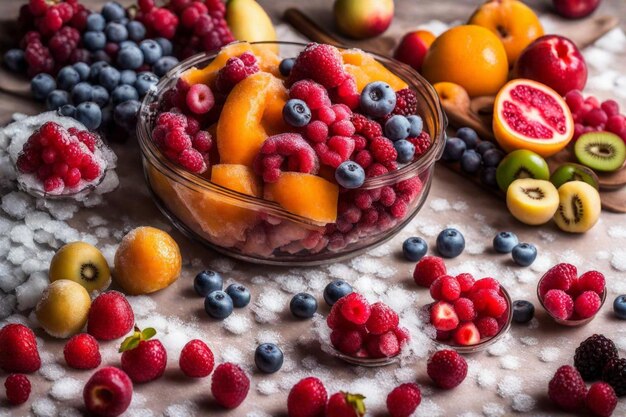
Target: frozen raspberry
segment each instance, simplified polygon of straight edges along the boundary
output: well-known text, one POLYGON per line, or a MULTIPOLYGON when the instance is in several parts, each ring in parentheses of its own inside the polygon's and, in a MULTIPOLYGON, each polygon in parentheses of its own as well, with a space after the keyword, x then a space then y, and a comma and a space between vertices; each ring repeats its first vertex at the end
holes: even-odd
POLYGON ((351 120, 352 112, 349 107, 343 104, 333 104, 331 107, 335 115, 335 121, 351 120))
POLYGON ((69 339, 65 346, 63 351, 65 360, 68 366, 75 369, 93 369, 98 367, 101 362, 101 355, 99 349, 99 345, 96 339, 92 336, 86 333, 82 333, 76 335, 69 339))
POLYGON ((272 136, 265 140, 261 149, 254 162, 254 170, 258 175, 262 175, 265 182, 277 182, 284 164, 288 171, 316 174, 319 168, 319 161, 315 152, 311 146, 305 141, 301 135, 293 133, 286 133, 272 136))
POLYGON ((417 158, 425 153, 429 149, 431 144, 431 140, 430 136, 426 131, 422 131, 419 136, 415 137, 410 137, 406 139, 415 146, 415 153, 414 158, 417 158))
POLYGON ((323 417, 324 415, 328 397, 327 392, 323 384, 319 379, 312 377, 308 377, 301 380, 293 386, 289 393, 287 403, 287 411, 289 417, 323 417))
POLYGON ((493 278, 487 277, 488 278, 483 278, 478 280, 473 284, 472 291, 477 291, 482 289, 489 290, 499 291, 500 289, 500 285, 498 281, 493 278))
POLYGON ((319 160, 322 164, 327 165, 333 168, 337 168, 341 163, 348 160, 354 151, 355 144, 351 137, 337 136, 332 136, 327 142, 314 144, 314 149, 319 157, 319 160))
POLYGON ((389 331, 379 335, 369 334, 366 338, 365 347, 369 356, 373 358, 392 357, 396 356, 400 351, 400 345, 394 331, 389 331))
POLYGON ((80 167, 79 167, 81 175, 86 181, 93 181, 100 177, 102 173, 101 167, 100 166, 91 155, 85 154, 82 159, 80 167))
POLYGON ((413 277, 416 284, 423 287, 429 288, 434 281, 441 276, 446 274, 446 267, 442 258, 433 256, 424 256, 416 265, 413 273, 413 277))
POLYGON ((392 114, 408 116, 417 114, 417 96, 415 92, 408 88, 406 88, 396 92, 396 105, 392 113, 392 114))
POLYGON ((68 62, 72 53, 78 46, 80 39, 80 32, 72 27, 66 26, 52 36, 52 37, 48 42, 48 48, 57 65, 68 62))
POLYGON ((497 318, 501 316, 508 308, 506 301, 497 291, 490 289, 479 289, 479 290, 471 292, 468 297, 474 304, 476 311, 490 317, 497 318))
POLYGON ((388 395, 386 401, 387 409, 391 417, 411 417, 421 402, 421 392, 417 384, 413 383, 405 383, 393 389, 388 395))
POLYGON ((581 319, 588 318, 593 316, 597 313, 600 308, 601 304, 601 300, 599 295, 593 291, 585 291, 575 299, 574 306, 574 311, 581 319))
POLYGON ((193 378, 202 378, 208 376, 213 371, 214 363, 214 355, 208 346, 202 341, 198 339, 194 339, 187 343, 182 349, 179 360, 179 367, 186 376, 193 378))
POLYGON ((366 323, 367 330, 372 334, 379 335, 387 332, 397 327, 399 322, 399 317, 395 311, 385 304, 381 302, 376 303, 371 305, 371 313, 369 318, 366 323))
POLYGON ((332 117, 328 114, 319 114, 321 112, 327 112, 326 108, 330 109, 331 103, 330 99, 326 90, 323 86, 313 81, 307 79, 299 81, 293 84, 289 90, 289 99, 299 99, 305 102, 311 110, 319 110, 318 114, 318 119, 329 125, 334 121, 334 111, 332 117))
POLYGON ((399 326, 392 330, 396 336, 398 340, 399 345, 401 348, 409 341, 411 337, 409 332, 407 328, 399 326))
POLYGON ((152 8, 149 12, 138 14, 138 17, 146 27, 149 38, 162 37, 167 39, 171 39, 173 38, 179 23, 179 20, 177 16, 169 10, 164 8, 152 8))
POLYGON ((31 373, 36 371, 41 367, 41 362, 34 333, 31 329, 21 324, 6 324, 0 331, 0 368, 6 372, 10 372, 31 373))
POLYGON ((473 321, 476 317, 476 313, 473 302, 470 299, 462 297, 454 301, 454 309, 460 321, 464 322, 473 321))
POLYGON ((332 330, 330 337, 332 345, 341 352, 348 355, 352 355, 356 353, 362 347, 363 341, 363 335, 361 331, 355 330, 332 330))
POLYGON ((323 105, 318 108, 315 112, 317 120, 323 123, 328 127, 334 123, 336 119, 335 113, 330 105, 323 105))
POLYGON ((330 127, 331 135, 350 137, 354 135, 355 131, 354 125, 352 124, 350 120, 346 119, 334 122, 330 127))
POLYGON ((134 322, 134 314, 128 301, 124 295, 117 291, 108 291, 101 294, 97 297, 93 301, 89 312, 87 330, 89 334, 100 340, 110 340, 119 338, 127 334, 133 328, 134 322))
POLYGON ((160 378, 164 373, 167 362, 167 353, 162 343, 159 340, 151 338, 157 333, 154 329, 148 328, 141 331, 136 327, 134 334, 125 339, 120 348, 121 355, 121 367, 128 375, 134 383, 145 383, 160 378))
POLYGON ((539 285, 539 296, 543 298, 549 290, 556 289, 566 291, 571 287, 572 283, 577 280, 577 270, 575 266, 567 263, 562 263, 556 265, 547 271, 541 279, 539 285))
POLYGON ((64 185, 63 179, 61 177, 54 175, 47 177, 44 181, 43 186, 45 193, 59 193, 63 191, 64 185))
POLYGON ((196 114, 204 114, 208 112, 213 108, 215 101, 212 91, 207 85, 199 83, 192 86, 187 93, 186 100, 186 104, 191 111, 196 114))
POLYGON ((352 116, 352 121, 356 131, 359 134, 370 140, 383 135, 382 127, 376 121, 372 120, 361 114, 355 113, 352 116))
POLYGON ((205 160, 202 154, 195 149, 189 148, 184 150, 178 155, 177 159, 177 163, 184 168, 189 171, 193 173, 202 174, 207 170, 207 165, 205 160))
POLYGON ((373 158, 370 152, 366 150, 361 150, 356 153, 356 154, 353 159, 357 163, 365 169, 367 169, 372 164, 373 160, 373 158))
POLYGON ((381 193, 379 201, 382 205, 386 207, 390 207, 393 206, 396 201, 396 194, 392 187, 388 186, 385 186, 381 188, 381 193))
POLYGON ((465 378, 467 374, 467 364, 464 358, 459 355, 455 350, 442 350, 437 352, 428 360, 427 369, 427 373, 437 386, 444 389, 451 389, 459 385, 465 378))
POLYGON ((375 138, 371 140, 369 145, 369 149, 375 161, 385 164, 384 163, 395 161, 397 157, 397 152, 394 147, 393 142, 388 139, 384 137, 380 136, 375 138))
POLYGON ((328 137, 329 130, 327 125, 323 122, 319 120, 315 120, 307 125, 305 128, 305 137, 310 141, 316 143, 321 143, 326 141, 328 137))
POLYGON ((355 151, 359 151, 364 150, 367 146, 367 140, 363 136, 356 134, 355 134, 351 136, 355 143, 355 151))
POLYGON ((437 278, 430 286, 430 293, 434 300, 455 301, 460 297, 461 291, 459 282, 453 277, 448 275, 444 275, 437 278))
POLYGON ((192 141, 189 135, 184 130, 180 129, 176 129, 170 131, 165 135, 163 143, 166 149, 179 153, 186 149, 192 147, 192 141))
POLYGON ((364 210, 370 209, 372 207, 373 201, 371 195, 368 191, 364 190, 360 190, 355 193, 355 197, 354 200, 355 204, 359 209, 364 210))
POLYGON ((10 374, 5 381, 4 385, 6 390, 6 398, 11 405, 19 405, 25 403, 29 398, 31 391, 31 383, 25 374, 10 374))
POLYGON ((389 171, 385 166, 379 163, 375 162, 370 165, 366 171, 366 177, 369 178, 380 176, 388 173, 389 171))
POLYGON ((371 311, 371 307, 365 298, 361 295, 357 293, 352 293, 342 298, 344 299, 341 305, 341 316, 346 320, 354 324, 361 325, 366 323, 370 317, 371 311))
POLYGON ((579 277, 575 288, 579 291, 593 291, 599 295, 603 294, 605 290, 605 278, 603 274, 597 271, 588 271, 579 277))
POLYGON ((44 46, 39 40, 36 40, 27 44, 25 48, 25 59, 28 65, 28 76, 33 77, 40 73, 46 73, 53 74, 55 64, 48 48, 44 46))
POLYGON ((568 319, 572 316, 574 309, 574 303, 571 297, 563 291, 553 289, 544 294, 543 303, 547 311, 554 317, 564 320, 568 319))
POLYGON ((574 411, 579 410, 583 407, 587 391, 584 381, 576 369, 568 364, 559 368, 549 383, 548 395, 551 400, 562 409, 566 411, 574 411))
POLYGON ((297 81, 308 78, 312 79, 327 88, 332 88, 341 85, 348 76, 344 69, 341 54, 336 47, 326 44, 311 43, 300 53, 296 59, 288 80, 289 85, 297 81))
POLYGON ((360 98, 360 94, 358 90, 356 82, 353 76, 347 73, 345 80, 337 87, 330 92, 333 98, 333 102, 339 103, 347 105, 350 109, 354 110, 359 106, 360 98))
POLYGON ((618 399, 613 388, 605 382, 598 382, 593 384, 592 384, 588 391, 585 399, 585 403, 588 409, 592 412, 594 416, 603 417, 610 417, 615 409, 618 401, 618 399))
POLYGON ((467 273, 462 273, 458 275, 457 274, 456 278, 460 285, 462 293, 466 293, 472 289, 475 282, 474 278, 471 274, 467 273))
POLYGON ((249 76, 259 71, 259 67, 255 56, 251 52, 246 52, 238 57, 229 58, 224 66, 218 72, 215 82, 215 87, 218 92, 225 95, 238 83, 249 76))
POLYGON ((412 202, 421 192, 423 188, 423 182, 417 177, 398 182, 395 188, 396 192, 401 199, 408 203, 412 202))
POLYGON ((498 322, 494 318, 490 317, 483 317, 474 322, 480 334, 481 338, 486 338, 495 336, 499 330, 498 322))

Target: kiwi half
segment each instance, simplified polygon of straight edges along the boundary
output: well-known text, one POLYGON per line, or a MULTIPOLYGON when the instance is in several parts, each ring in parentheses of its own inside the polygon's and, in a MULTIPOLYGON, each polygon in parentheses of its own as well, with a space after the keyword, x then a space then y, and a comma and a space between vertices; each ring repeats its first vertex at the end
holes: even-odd
POLYGON ((52 258, 49 270, 49 278, 51 282, 58 280, 65 279, 77 282, 87 289, 88 292, 96 291, 100 291, 108 287, 111 281, 111 276, 109 267, 103 255, 96 247, 84 242, 71 242, 60 248, 52 258))
POLYGON ((549 167, 545 160, 539 155, 534 152, 527 150, 517 150, 508 154, 499 164, 496 171, 496 178, 498 185, 501 190, 506 192, 510 184, 514 181, 518 179, 528 178, 544 180, 548 180, 550 176, 549 167))
POLYGON ((554 217, 554 221, 561 230, 572 233, 583 233, 592 228, 597 222, 599 218, 601 210, 601 201, 598 191, 586 182, 578 181, 564 183, 558 190, 559 200, 559 204, 554 217))
POLYGON ((610 172, 621 168, 626 160, 626 145, 620 137, 612 133, 606 132, 590 132, 580 136, 576 142, 574 148, 574 152, 579 162, 584 165, 594 170, 604 172, 610 172))
POLYGON ((552 183, 548 181, 529 178, 518 179, 511 183, 507 191, 506 198, 507 206, 510 212, 515 218, 528 225, 539 225, 547 223, 554 215, 559 205, 559 195, 556 189, 552 183))
POLYGON ((567 182, 576 181, 582 181, 592 186, 597 189, 599 189, 599 181, 598 177, 593 170, 583 165, 572 163, 566 163, 557 168, 551 175, 550 180, 558 190, 559 187, 567 182))

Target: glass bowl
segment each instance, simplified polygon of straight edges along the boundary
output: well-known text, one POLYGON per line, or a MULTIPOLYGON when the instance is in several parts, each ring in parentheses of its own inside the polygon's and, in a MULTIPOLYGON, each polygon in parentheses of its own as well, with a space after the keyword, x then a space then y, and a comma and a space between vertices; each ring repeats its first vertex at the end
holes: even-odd
POLYGON ((508 308, 506 321, 497 334, 489 338, 483 338, 478 344, 465 346, 434 339, 433 340, 437 345, 455 350, 460 353, 473 353, 483 351, 500 340, 509 330, 511 326, 513 315, 513 308, 512 301, 508 292, 503 286, 499 287, 506 301, 508 308))
POLYGON ((329 350, 330 354, 344 361, 349 364, 354 365, 372 368, 386 366, 398 362, 401 355, 401 350, 397 355, 392 357, 372 358, 363 358, 347 355, 339 351, 331 346, 329 350))
POLYGON ((549 317, 553 319, 557 324, 562 325, 568 327, 579 327, 587 324, 593 320, 598 313, 602 308, 606 300, 607 294, 607 289, 605 288, 601 297, 601 303, 599 307, 597 312, 592 316, 587 318, 581 319, 561 319, 552 315, 548 309, 547 309, 539 292, 540 283, 544 280, 545 274, 539 281, 537 287, 537 297, 543 309, 545 310, 549 317))
MULTIPOLYGON (((435 162, 442 154, 445 142, 445 129, 447 122, 436 92, 431 85, 411 68, 394 60, 372 54, 376 59, 408 84, 418 95, 418 112, 424 120, 424 130, 431 135, 431 146, 422 156, 399 169, 377 177, 367 179, 360 189, 375 194, 387 187, 397 190, 413 190, 402 195, 405 202, 404 209, 393 212, 389 208, 372 213, 367 224, 353 217, 348 221, 340 210, 337 223, 323 224, 290 212, 274 202, 240 193, 213 183, 205 177, 188 172, 167 159, 152 141, 151 134, 158 111, 159 99, 165 92, 174 87, 181 73, 192 67, 204 67, 215 58, 216 53, 203 53, 191 57, 172 69, 144 99, 139 114, 137 132, 147 184, 156 204, 177 228, 187 235, 223 254, 254 263, 295 266, 324 264, 352 257, 383 243, 400 231, 418 212, 426 199, 431 185, 435 162)), ((305 44, 281 42, 262 42, 255 45, 279 45, 282 57, 294 57, 304 48, 305 44)), ((350 193, 340 193, 339 207, 349 207, 350 193)))

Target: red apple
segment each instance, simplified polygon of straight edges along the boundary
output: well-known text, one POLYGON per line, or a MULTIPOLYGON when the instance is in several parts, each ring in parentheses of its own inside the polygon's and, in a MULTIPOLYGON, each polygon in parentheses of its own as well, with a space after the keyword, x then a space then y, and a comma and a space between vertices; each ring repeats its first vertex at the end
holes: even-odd
POLYGON ((377 36, 383 33, 390 25, 392 21, 394 13, 394 4, 393 0, 336 0, 334 4, 334 15, 337 26, 341 33, 349 37, 357 39, 362 39, 377 36))
POLYGON ((600 0, 553 0, 553 4, 556 12, 563 17, 573 19, 577 19, 585 17, 591 14, 600 5, 600 0))
POLYGON ((114 367, 105 367, 95 372, 85 385, 83 391, 83 396, 86 408, 90 415, 102 417, 115 417, 121 415, 127 409, 131 402, 132 398, 133 388, 132 381, 124 371, 114 367))
POLYGON ((520 78, 528 78, 542 83, 550 87, 563 96, 572 90, 583 90, 587 80, 587 68, 584 58, 574 43, 567 38, 556 35, 547 35, 534 40, 522 53, 515 64, 515 77, 520 78))
POLYGON ((394 58, 410 66, 419 72, 421 69, 424 58, 435 37, 431 32, 424 30, 420 30, 416 31, 410 32, 403 37, 394 54, 394 58))

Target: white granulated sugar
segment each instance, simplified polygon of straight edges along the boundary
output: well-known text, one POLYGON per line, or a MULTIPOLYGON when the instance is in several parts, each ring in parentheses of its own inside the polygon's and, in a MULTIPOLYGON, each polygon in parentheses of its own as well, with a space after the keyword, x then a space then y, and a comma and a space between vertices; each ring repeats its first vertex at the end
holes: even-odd
POLYGON ((495 387, 497 381, 495 373, 487 367, 483 366, 476 370, 476 382, 479 387, 486 389, 490 389, 495 387))
POLYGON ((134 391, 131 401, 130 408, 139 408, 144 406, 148 402, 147 401, 146 397, 142 394, 135 392, 134 391))
POLYGON ((464 412, 462 413, 457 415, 456 417, 481 417, 481 415, 473 412, 464 412))
POLYGON ((217 258, 213 260, 210 264, 211 268, 217 271, 222 273, 226 273, 230 272, 234 269, 235 265, 234 261, 228 258, 223 257, 221 258, 217 258))
POLYGON ((519 283, 526 284, 534 282, 538 279, 537 274, 528 269, 520 269, 515 272, 515 274, 519 283))
POLYGON ((138 296, 126 296, 136 318, 141 318, 149 316, 153 312, 154 312, 157 306, 155 301, 151 297, 144 295, 138 296))
POLYGON ((116 249, 117 251, 118 244, 107 244, 100 248, 101 251, 106 260, 109 265, 114 265, 114 260, 116 249))
POLYGON ((27 194, 18 191, 14 191, 2 197, 2 202, 0 206, 10 217, 17 219, 24 219, 27 214, 32 208, 31 198, 27 194))
POLYGON ((395 378, 399 384, 413 382, 417 380, 418 374, 417 370, 410 367, 398 367, 394 372, 395 378))
POLYGON ((622 351, 626 351, 626 337, 620 337, 618 338, 613 338, 615 344, 618 349, 622 351))
POLYGON ((257 344, 270 343, 279 344, 281 340, 281 336, 280 333, 274 331, 268 330, 263 330, 258 332, 256 336, 256 340, 257 344))
POLYGON ((241 335, 245 333, 250 329, 251 325, 249 318, 240 314, 233 314, 226 318, 223 322, 224 328, 231 333, 237 335, 241 335))
POLYGON ((165 348, 168 353, 168 360, 178 360, 180 353, 187 342, 192 339, 183 331, 171 329, 165 335, 161 335, 159 340, 161 341, 165 348))
POLYGON ((315 357, 311 356, 307 356, 301 360, 301 365, 304 369, 311 370, 315 369, 320 367, 319 363, 315 357))
POLYGON ((21 311, 34 307, 40 299, 43 292, 49 283, 48 277, 45 272, 36 272, 31 274, 27 281, 19 286, 15 289, 18 305, 18 309, 21 311))
POLYGON ((497 403, 488 403, 483 405, 483 409, 482 409, 484 417, 500 417, 505 415, 505 410, 503 406, 497 403))
POLYGON ((163 415, 165 417, 191 417, 195 415, 198 408, 194 402, 190 401, 186 401, 179 404, 173 404, 169 406, 164 410, 163 415))
POLYGON ((429 204, 430 208, 435 212, 441 212, 449 210, 452 208, 449 201, 446 199, 440 198, 432 200, 429 204))
POLYGON ((50 381, 55 381, 65 376, 66 373, 64 368, 56 363, 50 363, 45 365, 44 365, 39 369, 39 373, 46 379, 50 381))
POLYGON ((461 200, 456 202, 452 205, 452 208, 456 211, 464 212, 468 210, 469 208, 468 202, 462 201, 461 200))
POLYGON ((521 365, 519 359, 519 358, 510 355, 506 355, 500 358, 500 365, 502 369, 510 370, 514 370, 519 369, 521 365))
POLYGON ((352 267, 359 272, 363 274, 373 274, 385 278, 392 276, 395 272, 395 268, 391 267, 376 259, 371 258, 367 256, 359 256, 361 257, 354 258, 351 262, 352 267))
POLYGON ((97 236, 87 233, 81 233, 81 237, 80 240, 84 242, 88 243, 94 246, 97 246, 99 239, 97 236))
POLYGON ((125 417, 154 417, 154 413, 150 410, 145 408, 138 409, 140 408, 130 408, 124 413, 125 417))
POLYGON ((83 417, 84 414, 78 409, 71 407, 70 407, 60 410, 58 416, 61 417, 83 417))
POLYGON ((516 376, 512 375, 506 375, 498 384, 497 392, 500 397, 507 398, 519 393, 522 388, 522 379, 516 376))
POLYGON ((545 254, 539 254, 536 259, 530 267, 533 271, 541 273, 545 272, 549 269, 555 264, 549 255, 545 254))
POLYGON ((610 252, 603 250, 596 252, 596 259, 599 260, 606 260, 610 259, 611 255, 610 252))
POLYGON ((93 215, 88 218, 87 219, 87 225, 91 228, 93 228, 106 225, 108 224, 108 220, 107 220, 101 216, 97 215, 93 215))
POLYGON ((542 230, 541 230, 537 232, 542 241, 546 242, 547 243, 551 243, 555 241, 556 237, 556 235, 552 233, 542 230))
POLYGON ((626 238, 626 227, 621 225, 616 225, 608 228, 607 231, 608 236, 612 238, 626 238))
POLYGON ((487 246, 483 243, 478 241, 473 241, 473 242, 466 246, 466 252, 472 255, 479 255, 485 253, 486 247, 487 246))
POLYGON ((359 273, 345 264, 341 263, 334 263, 336 264, 329 265, 327 269, 329 274, 332 278, 341 279, 346 281, 350 281, 358 277, 359 273))
POLYGON ((602 71, 606 68, 610 68, 614 62, 615 59, 611 53, 597 47, 591 46, 581 51, 585 59, 585 62, 589 63, 588 65, 594 68, 595 70, 602 71))
POLYGON ((295 275, 287 274, 281 274, 270 277, 272 278, 282 290, 290 294, 294 294, 307 291, 307 285, 304 280, 303 277, 295 275))
POLYGON ((242 364, 244 361, 244 356, 242 352, 238 349, 233 346, 226 346, 221 349, 221 362, 229 362, 238 364, 242 364))
POLYGON ((437 236, 442 229, 443 228, 439 225, 434 224, 430 223, 431 224, 425 224, 419 227, 419 230, 421 234, 422 234, 426 237, 432 237, 437 236))
POLYGON ((559 262, 565 263, 569 263, 575 265, 579 265, 583 262, 583 258, 582 258, 574 251, 570 249, 558 253, 560 254, 559 255, 559 262))
POLYGON ((399 246, 392 241, 376 247, 368 252, 369 255, 375 257, 385 257, 391 255, 398 247, 399 246))
POLYGON ((57 408, 54 402, 50 399, 46 397, 41 397, 35 400, 34 400, 31 406, 31 409, 35 416, 40 417, 52 417, 56 416, 57 412, 57 408))
POLYGON ((415 417, 439 417, 444 415, 442 410, 436 403, 429 399, 423 399, 416 411, 413 415, 415 417))
POLYGON ((266 323, 276 321, 278 317, 277 313, 283 312, 288 302, 288 297, 280 291, 273 288, 268 288, 259 295, 251 307, 252 310, 255 314, 256 321, 260 323, 266 323))
POLYGON ((168 322, 167 318, 158 314, 149 314, 142 318, 141 317, 141 321, 137 323, 140 327, 140 328, 144 328, 151 327, 157 330, 157 332, 164 332, 168 326, 168 322))
POLYGON ((378 295, 383 293, 387 288, 386 283, 380 280, 374 278, 368 275, 363 275, 354 282, 353 281, 353 286, 355 290, 363 295, 371 302, 375 302, 378 297, 378 295))
MULTIPOLYGON (((246 415, 246 417, 272 417, 271 415, 263 411, 259 410, 255 410, 248 412, 246 415)), ((279 38, 282 39, 282 38, 283 37, 279 38)))
POLYGON ((382 297, 381 300, 399 314, 403 312, 408 308, 412 307, 415 303, 418 298, 417 296, 417 292, 413 291, 405 290, 401 287, 397 286, 391 286, 385 293, 382 297))
POLYGON ((516 394, 513 398, 512 405, 512 409, 518 412, 529 412, 534 409, 536 404, 536 400, 532 397, 526 394, 516 394))
POLYGON ((510 340, 507 334, 507 337, 506 337, 501 340, 500 340, 488 348, 488 353, 493 356, 502 356, 506 354, 507 354, 510 349, 510 340))
POLYGON ((262 276, 255 276, 251 278, 250 281, 252 284, 261 286, 265 284, 266 284, 267 280, 268 279, 262 276))
POLYGON ((600 38, 594 45, 602 49, 612 52, 616 54, 622 54, 626 48, 626 34, 623 30, 619 28, 615 28, 600 38))
POLYGON ((528 346, 534 346, 538 345, 539 341, 537 338, 529 336, 525 336, 520 338, 520 342, 525 345, 528 346))
POLYGON ((257 384, 256 388, 259 393, 267 396, 275 394, 281 391, 276 381, 270 380, 262 380, 257 384))
POLYGON ((545 347, 540 350, 539 355, 539 359, 543 362, 544 362, 548 363, 553 362, 559 359, 560 351, 560 349, 556 347, 545 347))
POLYGON ((69 377, 65 377, 58 380, 54 382, 49 393, 51 397, 61 401, 67 401, 77 397, 81 393, 84 383, 74 378, 69 377))
POLYGON ((625 272, 626 270, 626 250, 619 249, 621 250, 617 250, 613 251, 611 261, 611 266, 616 270, 621 272, 625 272))

